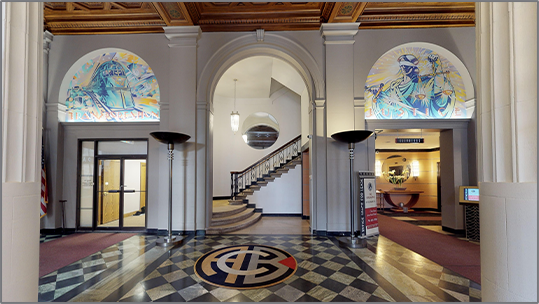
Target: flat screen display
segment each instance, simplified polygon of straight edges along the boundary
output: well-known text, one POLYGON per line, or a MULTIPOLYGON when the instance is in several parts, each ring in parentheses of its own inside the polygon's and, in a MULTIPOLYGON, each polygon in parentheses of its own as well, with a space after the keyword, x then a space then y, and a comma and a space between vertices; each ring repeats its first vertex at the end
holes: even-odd
POLYGON ((478 203, 480 200, 479 188, 476 186, 460 186, 459 197, 459 201, 462 203, 470 202, 475 203, 473 202, 478 203))

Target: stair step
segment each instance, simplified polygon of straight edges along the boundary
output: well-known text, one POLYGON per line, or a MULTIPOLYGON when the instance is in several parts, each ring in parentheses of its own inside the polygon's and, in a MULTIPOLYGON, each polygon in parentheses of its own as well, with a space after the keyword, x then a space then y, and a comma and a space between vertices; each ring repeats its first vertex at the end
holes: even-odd
POLYGON ((261 186, 259 185, 251 185, 250 189, 254 189, 252 190, 256 191, 260 190, 261 186))
POLYGON ((260 181, 256 183, 259 184, 257 185, 264 186, 268 184, 268 182, 266 181, 260 181))
POLYGON ((211 226, 213 227, 225 225, 242 221, 250 217, 255 210, 254 208, 248 208, 239 213, 224 217, 217 218, 213 218, 211 222, 211 226))
POLYGON ((289 171, 289 169, 287 168, 281 168, 276 171, 280 173, 285 173, 289 171))
POLYGON ((239 213, 246 209, 247 204, 242 204, 244 205, 228 205, 216 207, 213 208, 212 218, 217 218, 224 217, 239 213))
POLYGON ((265 177, 264 180, 267 181, 271 181, 275 180, 275 177, 273 176, 269 176, 271 177, 265 177))
POLYGON ((237 199, 235 200, 231 199, 233 200, 228 200, 230 206, 231 205, 240 205, 244 204, 244 200, 242 199, 237 199))
POLYGON ((260 218, 261 217, 261 213, 254 213, 249 217, 239 222, 223 225, 217 226, 213 226, 206 229, 206 234, 220 234, 234 231, 242 229, 250 226, 257 222, 260 218))
POLYGON ((282 173, 271 173, 270 175, 273 177, 281 177, 282 175, 282 173))

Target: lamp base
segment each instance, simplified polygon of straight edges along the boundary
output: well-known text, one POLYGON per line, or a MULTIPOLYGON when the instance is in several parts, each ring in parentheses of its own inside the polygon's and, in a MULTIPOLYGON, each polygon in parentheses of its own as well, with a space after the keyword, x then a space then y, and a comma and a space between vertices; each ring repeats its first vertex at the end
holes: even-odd
POLYGON ((178 245, 182 243, 183 243, 184 237, 174 236, 170 238, 167 236, 164 237, 160 238, 156 241, 156 245, 162 247, 169 247, 178 245))
POLYGON ((367 240, 363 238, 351 237, 338 237, 337 240, 338 240, 340 245, 343 245, 352 248, 366 248, 367 246, 367 240))

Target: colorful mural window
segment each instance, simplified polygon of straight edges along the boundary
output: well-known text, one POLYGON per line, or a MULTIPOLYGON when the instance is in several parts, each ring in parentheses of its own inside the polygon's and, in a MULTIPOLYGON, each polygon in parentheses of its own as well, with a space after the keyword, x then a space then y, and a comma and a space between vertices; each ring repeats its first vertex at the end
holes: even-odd
POLYGON ((160 94, 158 82, 152 70, 147 63, 138 56, 125 52, 107 52, 88 61, 75 73, 69 84, 66 99, 66 121, 77 122, 112 122, 135 121, 160 121, 160 94))
POLYGON ((466 93, 464 83, 460 73, 449 60, 427 48, 421 47, 403 47, 389 51, 379 58, 370 71, 365 86, 365 119, 431 119, 466 118, 466 107, 465 103, 466 93))

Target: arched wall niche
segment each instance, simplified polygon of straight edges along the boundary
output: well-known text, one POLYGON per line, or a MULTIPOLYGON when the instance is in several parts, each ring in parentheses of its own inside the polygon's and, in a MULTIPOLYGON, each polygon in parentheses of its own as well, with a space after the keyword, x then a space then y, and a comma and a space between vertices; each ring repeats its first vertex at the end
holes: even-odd
POLYGON ((150 66, 143 58, 128 50, 117 48, 101 48, 88 53, 78 59, 69 69, 62 80, 58 97, 58 103, 67 106, 66 115, 59 114, 58 121, 117 122, 129 121, 135 122, 160 120, 160 93, 158 81, 150 66), (75 77, 85 76, 84 87, 75 82, 75 77), (98 85, 99 81, 107 84, 107 90, 98 85), (94 76, 102 75, 101 79, 94 81, 94 76), (96 64, 96 58, 101 64, 96 64))
MULTIPOLYGON (((459 58, 447 49, 435 44, 423 42, 413 42, 399 45, 392 48, 379 57, 370 69, 365 86, 365 103, 366 119, 409 118, 415 119, 426 118, 453 118, 471 118, 475 109, 475 90, 468 70, 459 58), (425 112, 424 105, 438 103, 442 100, 430 100, 420 88, 425 88, 426 95, 429 96, 428 84, 440 82, 440 78, 446 81, 437 85, 444 87, 448 82, 451 90, 446 92, 453 92, 453 99, 456 100, 453 113, 448 115, 446 108, 442 107, 440 109, 447 112, 437 115, 433 115, 432 107, 430 115, 427 108, 427 115, 423 115, 425 112), (392 111, 388 108, 394 108, 395 103, 389 103, 387 109, 383 108, 386 99, 391 100, 395 99, 399 101, 403 100, 406 105, 413 106, 413 114, 411 106, 400 118, 397 110, 392 111), (420 76, 417 87, 413 89, 416 99, 406 94, 410 91, 414 81, 407 81, 405 77, 413 74, 404 72, 406 68, 415 68, 420 76), (465 111, 465 116, 454 115, 460 110, 465 111), (409 105, 405 102, 406 95, 412 99, 409 105), (392 89, 393 85, 400 82, 398 90, 392 89), (431 55, 436 55, 439 60, 431 61, 431 55), (430 76, 436 70, 439 79, 430 76), (384 109, 388 110, 386 115, 381 114, 384 109), (417 101, 421 101, 421 106, 417 106, 417 101), (423 103, 426 99, 430 102, 423 103), (407 88, 402 90, 401 86, 407 88), (428 82, 432 77, 433 81, 428 82)), ((442 88, 444 93, 439 95, 444 96, 446 89, 442 88)))
POLYGON ((213 102, 213 96, 218 82, 222 75, 232 66, 236 63, 246 58, 256 56, 266 56, 279 59, 289 64, 296 69, 305 82, 311 103, 319 99, 325 99, 325 87, 322 73, 316 62, 310 53, 300 45, 287 38, 274 34, 265 34, 263 41, 257 42, 256 35, 246 35, 233 40, 222 47, 213 55, 203 69, 198 83, 200 84, 197 88, 197 102, 206 102, 211 109, 213 102))

